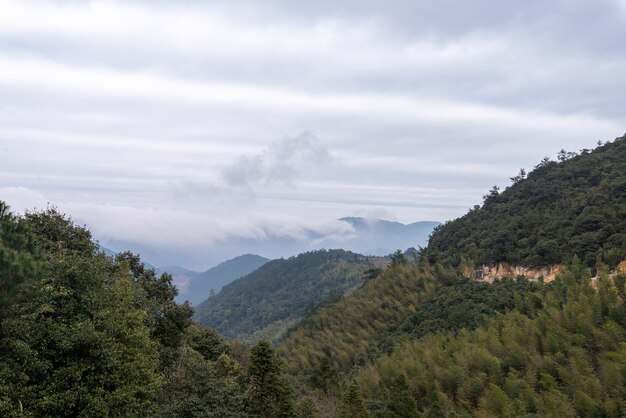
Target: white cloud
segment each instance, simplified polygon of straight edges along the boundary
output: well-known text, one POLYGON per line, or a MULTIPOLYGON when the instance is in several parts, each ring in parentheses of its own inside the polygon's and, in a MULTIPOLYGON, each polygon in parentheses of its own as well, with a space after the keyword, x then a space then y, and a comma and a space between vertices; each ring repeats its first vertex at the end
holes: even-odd
POLYGON ((614 13, 622 1, 581 2, 533 1, 511 4, 478 0, 469 6, 463 2, 363 1, 295 3, 281 0, 196 2, 0 0, 0 187, 17 207, 43 206, 48 200, 89 223, 100 236, 145 244, 205 249, 229 236, 261 238, 275 233, 301 239, 309 228, 324 234, 344 234, 333 218, 370 213, 407 222, 423 219, 444 220, 464 213, 491 185, 504 183, 521 167, 530 168, 545 155, 554 155, 561 147, 572 151, 621 134, 626 103, 620 89, 626 82, 623 16, 614 13), (292 134, 313 131, 317 136, 292 134))
POLYGON ((0 200, 5 202, 10 206, 10 210, 15 213, 19 213, 23 214, 25 211, 37 209, 39 210, 44 209, 49 205, 49 201, 40 193, 24 187, 2 187, 0 190, 0 200))
POLYGON ((574 127, 589 132, 611 132, 620 126, 615 122, 583 114, 554 114, 538 112, 533 110, 490 106, 482 104, 416 96, 369 94, 313 94, 280 88, 184 80, 143 73, 125 73, 107 70, 71 67, 46 61, 0 58, 0 83, 30 89, 48 89, 52 91, 73 91, 84 94, 150 102, 157 101, 218 107, 222 109, 229 107, 239 112, 260 111, 264 113, 278 112, 285 117, 301 117, 308 114, 331 116, 376 118, 398 123, 411 123, 415 125, 450 123, 484 123, 495 124, 512 130, 521 129, 558 132, 564 129, 574 127))

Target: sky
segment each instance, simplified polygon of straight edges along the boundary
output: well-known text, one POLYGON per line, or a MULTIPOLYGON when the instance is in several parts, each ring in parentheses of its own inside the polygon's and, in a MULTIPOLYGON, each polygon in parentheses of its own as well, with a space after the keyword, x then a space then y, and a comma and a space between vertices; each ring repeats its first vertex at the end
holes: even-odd
POLYGON ((333 1, 297 2, 285 0, 243 1, 58 1, 0 0, 0 198, 17 211, 54 205, 88 227, 100 242, 139 248, 158 248, 170 263, 201 269, 215 262, 207 255, 229 240, 280 237, 303 240, 310 234, 349 237, 352 231, 339 217, 356 216, 411 222, 426 220, 445 221, 463 215, 493 184, 505 188, 520 168, 531 169, 545 156, 555 157, 560 148, 575 151, 623 135, 626 130, 626 0, 436 1, 333 1))

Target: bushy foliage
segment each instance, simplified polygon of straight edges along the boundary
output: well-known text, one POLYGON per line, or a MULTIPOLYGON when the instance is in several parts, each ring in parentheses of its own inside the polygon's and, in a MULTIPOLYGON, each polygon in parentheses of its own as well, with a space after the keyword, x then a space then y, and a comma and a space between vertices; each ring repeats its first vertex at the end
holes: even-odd
POLYGON ((559 162, 545 160, 527 175, 516 177, 513 184, 501 193, 496 190, 487 195, 483 207, 477 206, 464 216, 435 228, 425 252, 431 260, 459 265, 461 255, 479 264, 493 264, 502 262, 533 267, 540 267, 571 260, 577 254, 586 266, 594 266, 598 257, 607 256, 611 263, 617 262, 626 256, 626 139, 622 137, 597 148, 591 153, 587 150, 579 155, 559 158, 559 162))
MULTIPOLYGON (((193 311, 188 304, 178 304, 171 276, 145 267, 137 255, 124 252, 112 258, 104 254, 87 229, 76 225, 67 217, 54 209, 14 217, 0 201, 0 331, 0 415, 8 417, 63 416, 138 416, 269 417, 316 416, 318 409, 309 397, 300 400, 283 374, 281 364, 268 342, 261 342, 249 351, 244 345, 227 343, 215 330, 199 327, 190 321, 193 311)), ((324 256, 322 264, 333 266, 325 271, 339 271, 353 261, 365 270, 371 266, 363 257, 341 252, 324 256)))
POLYGON ((231 355, 231 349, 215 331, 191 325, 192 309, 187 305, 174 303, 176 291, 168 274, 157 275, 152 269, 146 269, 139 257, 125 252, 112 259, 101 252, 86 228, 77 226, 68 218, 54 209, 15 217, 0 201, 0 330, 0 415, 4 417, 75 416, 79 417, 138 416, 190 416, 245 417, 246 393, 245 369, 231 355))
POLYGON ((32 237, 24 220, 16 217, 10 212, 8 206, 0 200, 0 339, 4 334, 2 327, 2 322, 6 317, 11 305, 24 296, 23 284, 36 274, 36 262, 28 248, 32 237))
POLYGON ((129 273, 116 268, 115 263, 97 250, 87 229, 75 226, 61 214, 52 209, 45 212, 29 214, 23 219, 31 234, 27 251, 39 264, 38 274, 30 276, 26 286, 16 291, 28 293, 28 298, 16 298, 1 325, 5 331, 0 346, 0 410, 3 416, 94 416, 133 415, 154 411, 154 397, 164 380, 158 372, 157 343, 150 338, 145 309, 135 305, 136 289, 129 273))

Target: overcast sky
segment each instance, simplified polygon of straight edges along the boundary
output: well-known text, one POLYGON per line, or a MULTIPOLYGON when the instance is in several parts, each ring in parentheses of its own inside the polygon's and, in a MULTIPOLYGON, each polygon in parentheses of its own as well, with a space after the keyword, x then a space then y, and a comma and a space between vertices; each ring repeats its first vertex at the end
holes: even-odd
POLYGON ((155 1, 54 1, 0 0, 0 197, 17 210, 53 204, 89 226, 100 241, 114 240, 175 250, 202 249, 186 264, 203 267, 201 252, 232 237, 259 238, 269 235, 300 237, 309 229, 328 235, 350 233, 336 218, 356 215, 409 222, 452 219, 465 213, 495 183, 504 188, 521 167, 531 169, 545 155, 554 157, 560 149, 592 148, 598 140, 612 139, 626 132, 626 0, 426 1, 155 1))

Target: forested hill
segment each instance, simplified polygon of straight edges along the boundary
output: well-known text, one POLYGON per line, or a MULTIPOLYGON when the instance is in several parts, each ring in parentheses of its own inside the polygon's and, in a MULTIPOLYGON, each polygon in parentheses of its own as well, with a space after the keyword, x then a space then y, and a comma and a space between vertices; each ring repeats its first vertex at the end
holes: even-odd
POLYGON ((493 264, 501 262, 532 267, 541 267, 570 260, 576 255, 588 266, 594 266, 598 258, 613 268, 624 256, 626 244, 626 136, 592 150, 582 150, 578 153, 560 151, 556 162, 545 158, 528 175, 522 170, 518 176, 511 178, 513 184, 501 192, 495 187, 484 198, 484 204, 473 208, 465 216, 436 228, 430 239, 426 253, 430 259, 457 265, 464 261, 475 264, 493 264))
POLYGON ((187 272, 181 275, 187 276, 189 281, 185 289, 179 289, 180 293, 177 300, 180 304, 187 299, 194 306, 200 303, 210 296, 212 292, 219 292, 221 288, 236 279, 244 276, 254 271, 269 261, 267 258, 251 254, 245 254, 221 263, 201 273, 187 272))
POLYGON ((278 338, 283 332, 306 312, 310 307, 340 296, 361 284, 365 272, 375 267, 372 263, 374 259, 343 250, 321 250, 301 254, 295 257, 270 261, 254 272, 225 286, 221 292, 197 306, 195 318, 200 324, 214 328, 227 338, 265 338, 271 340, 278 338))

